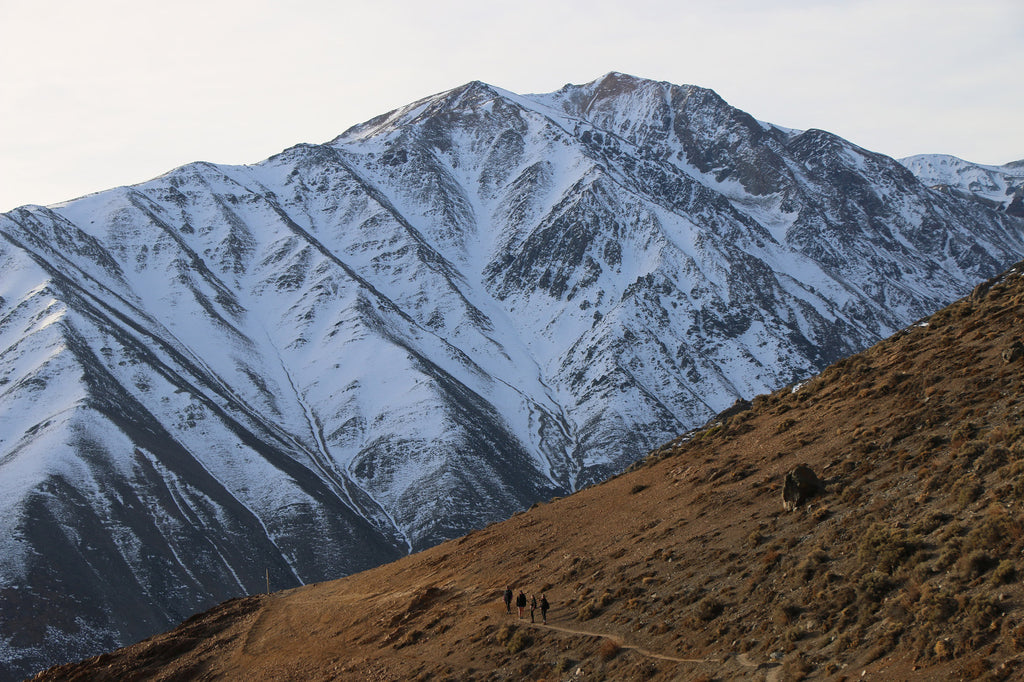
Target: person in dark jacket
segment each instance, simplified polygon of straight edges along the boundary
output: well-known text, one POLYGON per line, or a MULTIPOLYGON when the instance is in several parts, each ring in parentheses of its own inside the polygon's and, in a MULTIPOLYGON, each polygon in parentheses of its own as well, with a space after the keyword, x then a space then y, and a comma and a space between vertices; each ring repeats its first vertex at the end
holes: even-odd
POLYGON ((516 600, 516 604, 518 608, 518 616, 521 620, 523 617, 523 611, 527 604, 527 600, 526 595, 521 590, 516 600))
POLYGON ((540 607, 542 616, 542 622, 547 625, 547 613, 550 606, 548 600, 546 599, 546 595, 542 594, 540 603, 540 607))
POLYGON ((531 595, 530 606, 530 611, 531 623, 535 623, 535 612, 538 607, 538 603, 537 600, 536 595, 531 595))
POLYGON ((511 605, 513 597, 513 592, 511 586, 508 586, 504 594, 504 601, 506 608, 506 612, 510 614, 511 612, 511 605))

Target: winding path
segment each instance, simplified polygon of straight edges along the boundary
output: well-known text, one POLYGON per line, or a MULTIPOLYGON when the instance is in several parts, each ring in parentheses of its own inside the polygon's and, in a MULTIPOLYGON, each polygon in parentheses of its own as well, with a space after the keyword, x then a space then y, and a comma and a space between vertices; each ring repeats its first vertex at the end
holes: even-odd
POLYGON ((616 635, 563 627, 540 623, 522 623, 538 629, 548 629, 576 635, 581 635, 610 640, 614 642, 623 650, 631 650, 643 656, 655 659, 681 663, 720 663, 722 659, 702 658, 682 658, 654 652, 636 645, 626 643, 622 638, 616 635))

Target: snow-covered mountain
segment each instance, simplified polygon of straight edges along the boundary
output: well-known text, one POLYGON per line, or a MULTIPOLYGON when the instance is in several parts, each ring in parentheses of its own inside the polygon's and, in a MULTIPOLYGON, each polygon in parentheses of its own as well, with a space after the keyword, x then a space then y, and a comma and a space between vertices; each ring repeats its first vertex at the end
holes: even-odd
POLYGON ((1024 217, 1024 159, 999 166, 975 164, 949 155, 926 154, 900 159, 925 185, 944 191, 955 192, 961 196, 988 202, 992 207, 1019 217, 1024 217))
POLYGON ((0 392, 0 579, 0 655, 10 676, 147 636, 220 599, 283 587, 340 576, 464 533, 539 501, 598 481, 733 403, 805 376, 935 310, 1024 256, 1024 221, 969 199, 927 188, 902 164, 819 130, 793 131, 758 122, 708 90, 613 75, 544 95, 519 95, 475 82, 383 115, 321 145, 299 145, 252 167, 192 164, 145 183, 49 207, 24 207, 0 216, 0 392))

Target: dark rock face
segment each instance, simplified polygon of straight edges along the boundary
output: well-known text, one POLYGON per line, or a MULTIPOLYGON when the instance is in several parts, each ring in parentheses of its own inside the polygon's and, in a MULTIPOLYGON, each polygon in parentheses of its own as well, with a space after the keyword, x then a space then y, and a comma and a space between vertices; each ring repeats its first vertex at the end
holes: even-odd
POLYGON ((143 637, 219 600, 263 590, 268 569, 274 589, 323 580, 381 563, 602 479, 742 399, 789 384, 941 307, 1024 255, 1021 221, 983 202, 926 188, 904 166, 823 131, 794 132, 758 122, 708 90, 613 75, 546 95, 518 96, 475 82, 378 117, 323 145, 299 145, 249 168, 193 163, 148 182, 47 208, 27 207, 0 216, 0 377, 6 430, 0 434, 0 648, 7 677, 143 637))
POLYGON ((804 464, 796 467, 786 475, 782 494, 784 510, 792 511, 823 491, 824 487, 821 481, 812 469, 804 464))
POLYGON ((1020 218, 1024 218, 1024 192, 1018 190, 1015 194, 1010 202, 1007 206, 1006 210, 1006 214, 1020 218))

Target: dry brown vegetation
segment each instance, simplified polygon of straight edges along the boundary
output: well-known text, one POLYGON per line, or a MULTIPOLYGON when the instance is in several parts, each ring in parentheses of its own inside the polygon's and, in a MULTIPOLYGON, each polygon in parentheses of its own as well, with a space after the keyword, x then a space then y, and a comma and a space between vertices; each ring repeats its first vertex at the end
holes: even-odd
POLYGON ((799 386, 756 398, 750 407, 657 449, 626 474, 400 561, 334 582, 228 602, 172 631, 125 649, 44 673, 39 679, 193 679, 232 678, 314 680, 687 679, 1001 679, 1024 677, 1024 592, 1018 582, 1024 568, 1024 360, 1009 352, 1024 334, 1024 281, 1018 268, 973 295, 799 386), (783 512, 780 489, 785 473, 802 462, 810 465, 826 484, 825 492, 793 512, 783 512), (508 583, 529 593, 546 592, 552 603, 548 628, 506 615, 500 593, 508 583))

